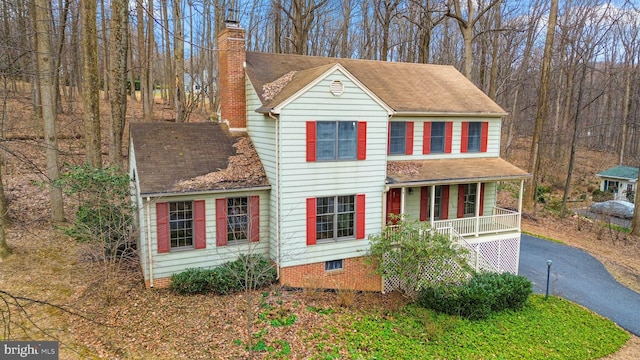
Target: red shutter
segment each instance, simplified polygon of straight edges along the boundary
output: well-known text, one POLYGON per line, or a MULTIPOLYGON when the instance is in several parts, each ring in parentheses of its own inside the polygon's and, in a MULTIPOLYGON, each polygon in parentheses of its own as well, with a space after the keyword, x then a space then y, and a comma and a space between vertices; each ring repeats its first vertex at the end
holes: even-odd
POLYGON ((311 162, 316 161, 316 123, 312 121, 306 121, 306 161, 311 162))
POLYGON ((358 122, 358 129, 357 152, 357 159, 360 160, 365 160, 366 158, 366 137, 367 123, 365 122, 358 122))
POLYGON ((366 208, 365 199, 365 194, 357 194, 356 197, 356 239, 363 239, 365 236, 365 206, 366 208))
POLYGON ((413 153, 414 132, 414 123, 412 122, 407 122, 406 125, 406 145, 405 154, 408 155, 412 155, 413 153))
POLYGON ((464 202, 466 185, 462 184, 458 185, 458 204, 457 217, 459 218, 463 218, 464 216, 464 202))
POLYGON ((198 200, 193 202, 194 206, 194 219, 195 241, 195 249, 202 249, 206 248, 206 215, 205 200, 198 200))
POLYGON ((430 205, 429 200, 429 196, 430 188, 426 186, 422 186, 424 187, 421 187, 420 206, 420 221, 429 221, 428 216, 430 205))
POLYGON ((424 124, 423 139, 423 154, 429 154, 430 152, 430 147, 431 127, 431 122, 425 122, 424 124))
POLYGON ((260 213, 259 196, 249 196, 249 210, 250 214, 249 221, 249 239, 251 242, 255 242, 259 241, 260 229, 260 213))
POLYGON ((156 213, 157 235, 157 249, 158 253, 164 253, 169 252, 170 248, 170 243, 169 239, 170 235, 169 222, 169 205, 166 201, 161 203, 156 203, 156 213))
POLYGON ((481 136, 481 152, 487 152, 488 138, 488 122, 483 122, 481 127, 482 131, 481 136))
POLYGON ((484 199, 485 183, 482 183, 480 187, 480 200, 479 216, 483 216, 484 204, 484 199))
POLYGON ((216 199, 216 246, 227 246, 227 202, 225 198, 216 199))
POLYGON ((307 198, 306 203, 307 225, 306 223, 307 231, 307 245, 316 245, 316 198, 307 198))
POLYGON ((442 197, 441 216, 441 220, 444 220, 448 219, 449 201, 449 185, 443 185, 442 188, 442 197))
POLYGON ((453 123, 451 122, 446 122, 445 125, 445 153, 451 153, 452 151, 452 143, 453 123))
POLYGON ((461 136, 461 153, 466 153, 468 148, 468 128, 469 124, 468 122, 464 122, 462 123, 461 136))

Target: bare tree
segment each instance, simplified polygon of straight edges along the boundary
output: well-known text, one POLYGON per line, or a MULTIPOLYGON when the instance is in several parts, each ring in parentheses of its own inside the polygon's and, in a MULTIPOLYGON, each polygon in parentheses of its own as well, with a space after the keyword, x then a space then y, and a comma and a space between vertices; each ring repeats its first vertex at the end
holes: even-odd
POLYGON ((82 0, 80 4, 80 13, 83 32, 82 51, 83 63, 82 70, 83 74, 82 79, 82 95, 85 136, 86 159, 87 163, 94 167, 102 167, 101 144, 100 113, 99 108, 99 91, 100 87, 99 83, 98 62, 97 27, 96 21, 97 15, 97 9, 96 2, 91 0, 82 0))
POLYGON ((109 159, 111 166, 119 166, 122 161, 123 135, 126 117, 127 87, 127 56, 129 32, 128 17, 128 0, 111 0, 111 8, 112 12, 110 42, 111 46, 110 53, 110 78, 111 84, 109 87, 110 95, 111 115, 109 153, 109 159))
POLYGON ((185 90, 184 75, 185 71, 184 58, 184 37, 182 21, 182 15, 181 2, 177 0, 173 0, 173 18, 174 22, 173 27, 174 36, 173 38, 174 52, 174 76, 175 80, 174 97, 174 103, 176 111, 176 121, 179 122, 187 121, 185 107, 185 90))
POLYGON ((539 157, 539 143, 544 127, 544 122, 548 112, 547 108, 551 62, 557 17, 558 9, 558 0, 551 0, 551 5, 545 43, 544 52, 542 63, 540 87, 538 98, 535 126, 529 160, 529 166, 528 170, 532 175, 532 180, 528 182, 525 188, 525 195, 523 201, 524 208, 535 211, 535 198, 538 182, 538 175, 540 158, 539 157))
POLYGON ((50 25, 51 21, 50 16, 50 2, 46 0, 34 0, 34 19, 36 30, 36 45, 38 74, 39 82, 41 107, 44 126, 43 126, 46 149, 46 164, 49 183, 51 213, 51 222, 56 223, 64 222, 64 214, 62 193, 61 188, 54 184, 59 178, 60 174, 58 162, 58 156, 56 122, 55 98, 53 86, 54 71, 51 61, 50 25))

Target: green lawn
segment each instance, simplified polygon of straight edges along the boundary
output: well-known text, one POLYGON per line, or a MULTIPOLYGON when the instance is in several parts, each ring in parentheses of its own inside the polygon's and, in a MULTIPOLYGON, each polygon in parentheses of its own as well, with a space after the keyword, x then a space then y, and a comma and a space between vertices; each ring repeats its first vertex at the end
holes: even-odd
POLYGON ((353 359, 572 359, 596 359, 617 351, 629 338, 628 333, 618 327, 612 322, 568 301, 553 297, 546 300, 542 296, 532 295, 524 309, 517 312, 505 312, 481 321, 471 321, 456 317, 438 314, 411 304, 396 312, 371 314, 357 313, 336 318, 337 324, 324 330, 332 333, 332 343, 316 343, 315 359, 327 359, 338 358, 346 352, 353 359))

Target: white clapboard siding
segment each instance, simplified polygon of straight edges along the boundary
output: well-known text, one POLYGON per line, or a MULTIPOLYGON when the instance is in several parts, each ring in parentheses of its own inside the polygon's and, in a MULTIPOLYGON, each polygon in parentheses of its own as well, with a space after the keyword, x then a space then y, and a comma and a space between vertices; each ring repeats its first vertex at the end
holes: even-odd
MULTIPOLYGON (((168 197, 151 199, 148 208, 150 215, 150 233, 144 237, 150 236, 151 250, 153 257, 153 279, 165 278, 190 268, 213 268, 226 262, 235 260, 240 254, 267 254, 269 249, 269 192, 264 190, 259 192, 242 192, 226 194, 216 194, 168 197), (174 251, 163 253, 157 253, 157 239, 156 202, 189 201, 192 200, 205 200, 206 236, 206 248, 174 251), (258 242, 236 245, 216 246, 216 215, 215 202, 217 198, 230 197, 252 196, 260 195, 260 241, 258 242)), ((149 275, 148 260, 143 260, 146 280, 149 275)), ((144 251, 140 251, 141 257, 148 257, 146 243, 144 243, 144 251)), ((145 227, 139 231, 148 231, 145 227)), ((146 200, 143 206, 147 206, 146 200)))
POLYGON ((387 113, 385 109, 340 71, 335 71, 283 108, 280 116, 281 136, 280 140, 281 152, 280 164, 281 204, 281 266, 285 267, 364 255, 369 245, 367 239, 353 240, 324 243, 320 241, 315 245, 306 246, 306 199, 325 196, 365 194, 366 205, 365 216, 365 235, 379 233, 382 228, 382 194, 384 190, 386 171, 387 113), (366 160, 306 162, 306 121, 365 121, 367 125, 367 149, 366 160), (333 80, 340 80, 344 85, 344 94, 335 97, 328 91, 333 80))

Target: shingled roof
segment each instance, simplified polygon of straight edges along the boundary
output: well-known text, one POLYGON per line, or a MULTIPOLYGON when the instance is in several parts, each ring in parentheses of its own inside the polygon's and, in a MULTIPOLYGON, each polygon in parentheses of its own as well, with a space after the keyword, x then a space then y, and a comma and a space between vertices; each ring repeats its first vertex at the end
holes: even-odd
POLYGON ((479 182, 488 181, 511 180, 525 180, 531 175, 503 159, 495 157, 495 158, 442 159, 407 161, 388 161, 387 166, 387 184, 394 184, 417 184, 421 185, 451 183, 479 182))
POLYGON ((634 181, 638 179, 638 174, 639 172, 637 167, 620 165, 615 167, 608 169, 597 174, 596 175, 600 177, 605 177, 622 179, 634 181))
POLYGON ((235 136, 230 133, 225 124, 211 123, 187 123, 151 122, 149 123, 132 123, 130 131, 134 149, 141 195, 177 193, 223 189, 231 189, 267 186, 268 182, 261 163, 247 135, 235 136))
POLYGON ((367 88, 397 113, 416 113, 423 114, 432 113, 473 114, 493 116, 503 116, 505 111, 452 66, 440 65, 348 59, 280 54, 246 52, 246 72, 263 105, 261 110, 265 112, 275 107, 309 84, 311 80, 328 70, 335 64, 340 64, 367 88), (296 72, 279 90, 278 94, 264 94, 263 85, 270 84, 292 72, 296 72))

